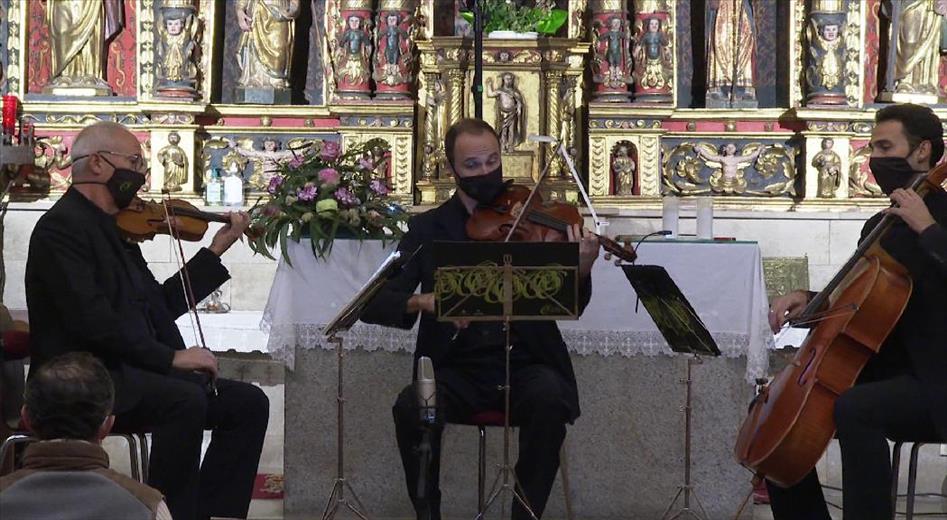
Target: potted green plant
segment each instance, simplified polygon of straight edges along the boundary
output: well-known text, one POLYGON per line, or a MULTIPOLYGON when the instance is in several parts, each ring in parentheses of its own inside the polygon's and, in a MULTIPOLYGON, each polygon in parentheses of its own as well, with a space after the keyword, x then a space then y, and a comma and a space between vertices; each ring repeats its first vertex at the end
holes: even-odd
MULTIPOLYGON (((553 8, 520 6, 516 5, 510 0, 480 0, 482 13, 484 18, 484 32, 489 38, 534 39, 541 34, 545 36, 555 35, 569 17, 567 11, 553 8)), ((469 11, 462 11, 461 16, 472 25, 474 21, 473 13, 469 11)))

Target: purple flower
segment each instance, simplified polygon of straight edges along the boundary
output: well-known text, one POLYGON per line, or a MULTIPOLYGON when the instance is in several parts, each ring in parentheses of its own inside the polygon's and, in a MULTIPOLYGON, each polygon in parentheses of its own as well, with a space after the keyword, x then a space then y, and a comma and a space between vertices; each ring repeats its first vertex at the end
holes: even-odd
POLYGON ((267 187, 267 192, 271 194, 275 194, 283 183, 284 179, 283 177, 278 175, 274 175, 270 180, 267 187))
POLYGON ((383 196, 387 195, 391 191, 389 187, 382 181, 378 179, 373 179, 369 184, 369 189, 373 192, 378 195, 383 196))
POLYGON ((305 162, 305 158, 301 155, 297 155, 287 163, 289 167, 294 169, 298 168, 305 162))
POLYGON ((333 161, 337 159, 340 154, 341 150, 340 146, 337 142, 331 141, 325 141, 320 152, 320 156, 322 160, 327 161, 333 161))
POLYGON ((310 202, 315 199, 317 194, 317 190, 316 186, 308 182, 303 188, 298 191, 297 195, 299 200, 305 202, 310 202))
POLYGON ((361 202, 350 190, 344 187, 336 189, 334 196, 343 206, 358 206, 361 202))
POLYGON ((359 165, 363 170, 370 171, 374 170, 374 164, 371 158, 363 157, 359 159, 359 165))
POLYGON ((338 184, 340 180, 340 175, 338 171, 333 168, 326 168, 318 171, 318 178, 320 182, 326 185, 330 186, 334 186, 338 184))

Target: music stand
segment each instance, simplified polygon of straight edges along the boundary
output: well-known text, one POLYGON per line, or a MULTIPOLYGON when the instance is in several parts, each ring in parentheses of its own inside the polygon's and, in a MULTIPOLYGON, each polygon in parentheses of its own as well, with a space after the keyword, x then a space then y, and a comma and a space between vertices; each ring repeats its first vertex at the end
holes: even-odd
POLYGON ((538 518, 524 495, 510 460, 511 431, 510 412, 510 384, 511 322, 516 321, 543 321, 578 318, 578 243, 486 242, 433 242, 433 255, 435 266, 435 301, 438 321, 503 321, 506 335, 504 395, 504 436, 503 459, 491 488, 491 494, 475 518, 481 520, 500 495, 508 493, 527 511, 533 520, 538 518))
POLYGON ((330 492, 321 520, 329 520, 334 518, 340 507, 345 507, 362 520, 369 520, 364 507, 344 475, 344 412, 343 367, 344 350, 342 338, 337 335, 349 330, 359 319, 367 305, 371 301, 387 280, 399 272, 402 266, 409 261, 417 251, 406 255, 398 251, 391 253, 355 295, 322 330, 327 342, 334 343, 337 356, 337 476, 330 492), (345 496, 346 488, 354 501, 350 502, 345 496))
POLYGON ((662 516, 662 520, 682 518, 686 516, 706 520, 708 516, 691 483, 691 440, 692 366, 701 362, 700 355, 719 356, 720 352, 709 332, 696 312, 663 267, 651 265, 623 265, 622 269, 659 330, 673 351, 687 356, 685 378, 680 381, 685 385, 684 428, 684 480, 662 516), (669 516, 673 508, 683 496, 683 508, 673 516, 669 516), (692 494, 701 514, 691 508, 690 501, 692 494))

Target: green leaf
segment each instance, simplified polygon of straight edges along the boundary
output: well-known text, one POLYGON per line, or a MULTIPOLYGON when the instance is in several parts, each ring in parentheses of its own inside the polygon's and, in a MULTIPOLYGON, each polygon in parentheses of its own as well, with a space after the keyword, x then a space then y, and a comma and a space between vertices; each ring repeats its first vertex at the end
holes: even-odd
POLYGON ((460 13, 461 18, 467 22, 472 25, 474 24, 474 16, 473 12, 469 11, 460 11, 459 15, 460 13))
POLYGON ((553 35, 557 33, 560 28, 564 25, 568 17, 568 12, 561 9, 553 9, 542 19, 536 23, 536 31, 545 35, 553 35))
POLYGON ((282 257, 291 268, 292 266, 291 261, 287 252, 287 236, 290 231, 288 226, 283 228, 283 232, 279 233, 279 243, 282 257))

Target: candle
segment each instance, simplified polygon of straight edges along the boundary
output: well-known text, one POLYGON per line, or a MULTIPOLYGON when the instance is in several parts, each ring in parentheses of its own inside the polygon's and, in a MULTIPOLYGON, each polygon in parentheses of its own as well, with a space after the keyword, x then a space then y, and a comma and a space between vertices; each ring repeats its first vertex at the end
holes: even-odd
POLYGON ((16 122, 19 109, 19 99, 15 96, 10 94, 2 96, 3 107, 2 110, 2 131, 4 134, 11 135, 15 133, 16 122))
POLYGON ((665 195, 662 200, 662 229, 671 232, 665 238, 676 238, 678 234, 679 210, 679 198, 672 195, 665 195))
POLYGON ((697 238, 702 239, 709 240, 713 239, 713 201, 712 197, 699 197, 697 200, 697 238))

